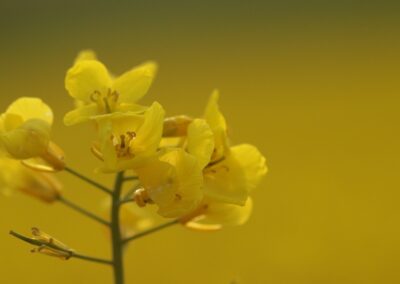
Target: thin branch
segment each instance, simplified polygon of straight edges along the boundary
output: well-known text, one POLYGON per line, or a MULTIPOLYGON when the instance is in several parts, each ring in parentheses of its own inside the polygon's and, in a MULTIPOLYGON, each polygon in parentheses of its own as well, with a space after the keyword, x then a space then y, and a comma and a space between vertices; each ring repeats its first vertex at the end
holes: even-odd
POLYGON ((104 225, 109 226, 110 226, 110 222, 107 221, 98 216, 91 212, 77 205, 71 201, 62 196, 60 196, 57 200, 66 206, 86 216, 104 225))
POLYGON ((139 180, 138 179, 138 177, 136 176, 127 176, 129 177, 125 177, 124 180, 125 181, 139 180))
POLYGON ((75 176, 92 185, 96 187, 106 193, 112 195, 112 190, 89 178, 68 167, 65 167, 65 171, 66 171, 75 176))
POLYGON ((23 241, 38 247, 46 246, 53 249, 64 252, 71 255, 69 256, 72 258, 76 258, 93 262, 110 265, 112 264, 112 261, 94 257, 84 255, 76 253, 73 251, 63 249, 54 245, 50 243, 45 244, 41 241, 26 237, 20 234, 13 231, 8 232, 13 236, 23 241))
POLYGON ((132 196, 138 188, 138 185, 133 186, 128 192, 125 193, 120 202, 121 205, 129 202, 133 201, 132 198, 134 196, 132 196))
POLYGON ((173 221, 168 222, 145 231, 139 233, 125 239, 122 241, 124 245, 125 244, 129 242, 140 238, 156 232, 163 229, 171 226, 177 224, 181 223, 180 222, 179 220, 171 220, 173 221))

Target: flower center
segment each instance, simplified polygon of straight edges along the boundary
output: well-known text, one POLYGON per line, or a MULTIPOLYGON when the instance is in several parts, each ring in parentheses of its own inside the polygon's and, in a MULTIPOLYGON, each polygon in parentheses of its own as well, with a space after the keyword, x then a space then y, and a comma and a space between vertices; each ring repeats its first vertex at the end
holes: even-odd
POLYGON ((119 96, 118 92, 108 89, 107 93, 102 93, 98 90, 94 91, 90 98, 91 100, 97 104, 100 112, 105 113, 110 113, 114 111, 115 111, 118 102, 119 96))
POLYGON ((130 147, 130 143, 136 138, 136 133, 132 131, 129 131, 124 134, 117 136, 112 135, 111 137, 113 145, 117 154, 117 157, 120 158, 128 157, 129 158, 133 156, 133 152, 132 154, 130 147))

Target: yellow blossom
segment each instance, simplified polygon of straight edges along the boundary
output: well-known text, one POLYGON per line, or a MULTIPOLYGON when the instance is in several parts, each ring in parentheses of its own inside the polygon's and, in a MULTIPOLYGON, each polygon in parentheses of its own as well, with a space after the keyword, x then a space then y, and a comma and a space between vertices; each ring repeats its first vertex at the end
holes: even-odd
POLYGON ((249 144, 245 144, 229 147, 226 122, 224 117, 220 111, 218 105, 218 92, 214 92, 211 97, 206 109, 205 116, 205 120, 195 120, 189 125, 187 147, 188 152, 196 156, 204 167, 204 191, 206 196, 216 201, 240 205, 244 205, 251 191, 257 186, 267 171, 265 159, 256 147, 249 144))
POLYGON ((265 163, 265 159, 255 146, 247 144, 241 144, 230 148, 230 154, 225 157, 220 161, 213 164, 209 164, 204 170, 205 188, 205 194, 211 198, 223 202, 241 205, 244 205, 251 191, 256 188, 267 171, 265 163))
POLYGON ((4 113, 0 117, 0 155, 3 156, 25 161, 33 167, 36 163, 40 167, 39 158, 41 163, 46 165, 46 169, 50 171, 56 170, 60 170, 64 167, 63 154, 60 150, 56 151, 57 147, 51 142, 50 133, 53 120, 53 113, 49 106, 37 98, 32 98, 24 97, 18 99, 10 105, 4 113), (35 159, 34 163, 29 159, 35 159))
POLYGON ((249 198, 244 206, 237 205, 218 202, 216 202, 211 199, 205 198, 201 205, 195 211, 188 215, 182 218, 181 221, 186 227, 197 230, 207 231, 211 231, 218 230, 226 226, 234 226, 243 225, 249 218, 251 214, 252 210, 252 200, 253 199, 249 198))
POLYGON ((18 161, 6 158, 0 158, 0 190, 6 193, 10 193, 14 191, 19 191, 36 198, 44 202, 51 203, 57 200, 61 194, 61 185, 57 179, 51 174, 35 171, 25 167, 18 161))
POLYGON ((162 107, 159 103, 155 102, 146 110, 144 114, 139 114, 130 112, 122 113, 115 113, 99 116, 95 119, 98 123, 100 145, 94 145, 93 150, 96 155, 104 161, 104 166, 100 169, 104 172, 112 172, 124 170, 136 167, 142 161, 150 156, 155 155, 161 139, 164 116, 164 111, 162 107))
POLYGON ((203 197, 202 187, 203 183, 203 179, 201 169, 195 157, 178 148, 178 149, 165 150, 167 151, 158 158, 154 158, 141 167, 136 169, 143 187, 135 197, 140 200, 139 205, 145 205, 140 203, 153 202, 158 206, 158 212, 162 217, 173 218, 180 217, 194 210, 200 203, 203 197))
POLYGON ((68 70, 65 80, 65 86, 70 96, 79 102, 76 109, 66 114, 64 121, 66 125, 71 125, 87 121, 91 118, 100 115, 120 111, 128 111, 143 112, 146 108, 136 104, 137 101, 146 94, 151 85, 156 73, 157 67, 156 63, 152 62, 147 62, 136 67, 116 78, 110 75, 107 69, 101 62, 97 60, 93 52, 89 51, 85 51, 79 55, 73 66, 68 70))

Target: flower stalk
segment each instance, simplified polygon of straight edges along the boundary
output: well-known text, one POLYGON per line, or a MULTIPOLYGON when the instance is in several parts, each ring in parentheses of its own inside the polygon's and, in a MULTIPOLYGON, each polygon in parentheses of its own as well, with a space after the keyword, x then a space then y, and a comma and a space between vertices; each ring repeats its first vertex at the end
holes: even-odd
POLYGON ((90 184, 104 192, 111 195, 113 194, 111 190, 108 188, 93 180, 68 167, 65 167, 64 169, 65 171, 90 184))
POLYGON ((112 237, 113 257, 113 264, 115 284, 124 284, 123 254, 123 245, 121 236, 121 232, 119 218, 120 204, 120 197, 124 181, 124 172, 119 172, 116 176, 113 194, 112 195, 111 218, 111 233, 112 237))
POLYGON ((64 205, 96 221, 106 226, 110 226, 110 222, 107 221, 98 216, 91 212, 83 208, 71 201, 62 196, 59 196, 58 201, 64 205))
POLYGON ((177 219, 160 225, 147 230, 143 231, 132 236, 123 240, 123 244, 126 244, 134 240, 138 239, 156 232, 174 225, 180 223, 180 220, 177 219))

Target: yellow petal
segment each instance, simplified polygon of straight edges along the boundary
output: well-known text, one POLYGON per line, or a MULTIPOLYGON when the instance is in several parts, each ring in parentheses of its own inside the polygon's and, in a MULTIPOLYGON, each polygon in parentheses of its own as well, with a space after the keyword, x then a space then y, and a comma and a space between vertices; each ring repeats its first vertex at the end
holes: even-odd
POLYGON ((164 122, 163 133, 163 137, 169 137, 186 136, 187 134, 187 130, 189 125, 193 120, 193 119, 185 115, 180 115, 176 116, 170 117, 165 118, 164 122))
MULTIPOLYGON (((19 116, 22 118, 22 122, 27 120, 34 119, 42 120, 46 122, 51 126, 53 122, 53 113, 50 107, 41 100, 37 98, 22 97, 18 99, 11 104, 6 111, 6 114, 17 116, 19 116)), ((9 129, 11 127, 6 127, 9 129)))
POLYGON ((47 149, 45 153, 44 153, 39 157, 35 157, 28 159, 23 160, 22 163, 25 166, 36 171, 51 173, 60 171, 65 168, 65 155, 63 150, 56 144, 51 141, 50 142, 47 149))
POLYGON ((137 104, 125 103, 121 103, 117 105, 116 111, 121 112, 132 112, 140 114, 142 114, 149 108, 146 106, 139 105, 137 104))
POLYGON ((209 163, 214 149, 214 136, 212 131, 210 127, 204 119, 196 119, 188 126, 187 147, 187 151, 198 159, 199 165, 202 169, 209 163))
POLYGON ((98 115, 98 107, 95 103, 90 103, 90 104, 78 107, 78 108, 67 113, 64 117, 64 124, 67 126, 71 126, 80 123, 85 122, 95 116, 98 115))
POLYGON ((221 112, 219 108, 218 102, 219 98, 219 93, 216 89, 212 94, 210 98, 207 106, 205 112, 204 117, 211 128, 211 129, 214 134, 215 144, 215 148, 214 153, 212 159, 214 161, 219 159, 223 157, 229 150, 227 134, 227 128, 225 119, 221 112))
POLYGON ((160 142, 159 148, 170 148, 183 147, 184 142, 185 144, 186 137, 165 137, 167 138, 162 138, 160 142))
POLYGON ((250 192, 256 188, 260 183, 262 179, 267 173, 266 159, 255 146, 248 144, 243 144, 231 147, 231 154, 234 158, 240 165, 243 170, 246 181, 246 189, 250 192))
POLYGON ((182 149, 176 149, 165 152, 158 161, 149 162, 141 168, 137 169, 140 180, 147 191, 150 198, 157 204, 159 208, 158 212, 162 217, 173 218, 179 217, 192 211, 199 205, 203 197, 202 186, 203 182, 201 170, 199 167, 196 159, 182 149))
POLYGON ((125 73, 119 77, 114 81, 113 88, 120 96, 120 102, 131 103, 135 103, 146 94, 150 87, 156 74, 157 68, 156 63, 152 62, 147 62, 125 73))
POLYGON ((156 151, 160 143, 162 134, 163 124, 165 112, 162 106, 158 103, 154 102, 149 109, 145 112, 144 117, 144 121, 138 130, 135 138, 130 145, 130 147, 134 153, 151 153, 156 151))
POLYGON ((88 60, 97 60, 97 58, 96 53, 92 50, 91 50, 87 49, 89 50, 84 50, 80 51, 76 58, 75 59, 74 63, 77 63, 81 61, 88 60))
POLYGON ((250 191, 257 187, 262 177, 266 174, 267 170, 265 163, 265 159, 255 146, 243 144, 231 148, 231 153, 223 160, 208 167, 204 170, 205 178, 205 192, 207 196, 217 201, 235 204, 239 205, 243 205, 247 199, 250 191))
POLYGON ((6 188, 12 191, 20 191, 48 203, 55 201, 60 196, 61 190, 61 185, 54 175, 34 171, 24 167, 19 161, 8 159, 0 159, 0 189, 6 188))
POLYGON ((24 120, 23 117, 17 114, 9 113, 4 113, 1 118, 2 124, 2 132, 5 132, 13 130, 19 127, 23 124, 24 120))
POLYGON ((90 102, 91 97, 96 91, 102 94, 106 94, 111 87, 112 82, 108 72, 105 66, 101 62, 94 60, 82 60, 84 61, 79 61, 72 67, 68 71, 66 75, 65 82, 65 86, 71 97, 87 102, 90 102))
POLYGON ((204 117, 207 121, 208 122, 212 129, 219 128, 220 128, 226 131, 226 122, 224 117, 220 111, 218 103, 219 99, 219 91, 215 90, 211 95, 205 111, 204 117))
POLYGON ((5 158, 1 158, 0 161, 0 192, 7 195, 11 194, 13 191, 18 190, 20 184, 24 184, 24 176, 20 176, 20 171, 21 167, 20 162, 12 159, 5 158))
POLYGON ((18 128, 1 134, 0 139, 4 147, 10 155, 16 159, 26 159, 38 156, 46 152, 50 139, 50 127, 45 121, 32 119, 26 122, 18 128))
POLYGON ((224 226, 235 226, 242 225, 247 222, 251 214, 253 206, 251 198, 249 198, 244 206, 222 203, 215 202, 211 202, 207 203, 207 207, 203 215, 200 216, 196 219, 189 222, 185 224, 188 228, 207 231, 214 230, 220 228, 224 226))
POLYGON ((101 151, 103 158, 104 163, 106 168, 113 169, 116 167, 117 163, 117 154, 116 152, 111 138, 112 134, 112 120, 103 119, 98 121, 99 136, 101 143, 101 151))
POLYGON ((30 182, 24 186, 18 189, 24 193, 40 200, 47 203, 52 203, 56 201, 60 197, 61 193, 61 189, 62 187, 60 182, 56 179, 54 175, 46 173, 31 171, 28 168, 27 171, 30 171, 30 182))

